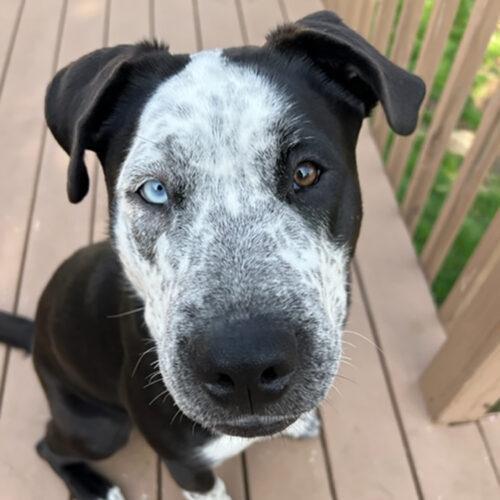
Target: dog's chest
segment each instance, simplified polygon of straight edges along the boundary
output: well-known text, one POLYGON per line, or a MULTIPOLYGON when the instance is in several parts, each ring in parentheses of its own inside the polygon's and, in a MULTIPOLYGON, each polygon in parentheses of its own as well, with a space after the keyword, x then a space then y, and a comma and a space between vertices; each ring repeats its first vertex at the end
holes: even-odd
POLYGON ((223 435, 216 438, 208 443, 199 450, 200 454, 211 466, 215 466, 221 463, 227 459, 238 454, 255 442, 259 441, 259 438, 245 438, 223 435))

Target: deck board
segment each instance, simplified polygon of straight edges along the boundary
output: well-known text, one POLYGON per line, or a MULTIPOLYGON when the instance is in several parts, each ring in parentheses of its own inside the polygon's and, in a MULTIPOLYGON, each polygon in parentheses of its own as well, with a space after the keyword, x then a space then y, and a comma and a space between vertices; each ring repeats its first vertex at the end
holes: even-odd
MULTIPOLYGON (((500 422, 495 415, 478 423, 447 428, 430 424, 417 383, 419 374, 444 339, 433 306, 372 141, 365 131, 361 137, 359 156, 366 214, 356 262, 364 288, 359 288, 355 272, 352 309, 348 328, 380 342, 385 352, 383 364, 374 346, 350 333, 344 339, 357 348, 345 347, 357 369, 344 365, 340 374, 355 381, 339 379, 335 382, 343 397, 333 391, 321 410, 324 424, 323 440, 297 441, 277 439, 261 443, 245 452, 245 464, 240 456, 223 465, 219 472, 234 500, 309 499, 331 499, 330 478, 334 480, 335 500, 403 498, 418 498, 410 466, 414 465, 417 484, 424 499, 444 498, 489 500, 500 496, 491 460, 500 468, 500 422), (249 499, 244 488, 247 475, 249 499)), ((77 247, 106 236, 107 201, 101 169, 94 174, 90 195, 79 205, 68 204, 65 193, 67 157, 48 134, 41 150, 43 135, 42 100, 56 57, 58 22, 64 0, 26 1, 0 99, 0 145, 5 165, 17 165, 8 174, 9 183, 0 183, 0 233, 10 237, 0 243, 0 309, 13 309, 19 282, 18 312, 32 316, 41 290, 55 267, 77 247), (25 265, 21 282, 20 268, 25 265)), ((173 52, 193 51, 202 41, 205 48, 240 45, 246 38, 252 44, 261 44, 269 28, 283 21, 285 16, 293 20, 323 7, 320 0, 122 0, 69 0, 59 59, 60 66, 100 45, 133 42, 153 34, 169 43, 173 52)), ((16 351, 10 358, 0 416, 0 498, 34 500, 39 498, 66 499, 69 495, 60 481, 36 455, 33 446, 42 435, 48 414, 45 401, 29 360, 16 351)), ((115 456, 95 465, 121 486, 128 498, 181 500, 181 493, 155 454, 135 431, 129 444, 115 456)), ((3 66, 21 0, 0 0, 0 73, 3 66)))
POLYGON ((358 151, 360 176, 364 198, 364 219, 356 258, 378 334, 384 351, 391 382, 423 496, 427 498, 448 498, 468 500, 473 498, 492 499, 500 497, 500 490, 476 425, 471 423, 449 427, 430 424, 419 385, 419 378, 446 336, 441 327, 424 277, 419 265, 408 233, 399 214, 394 196, 384 172, 375 144, 365 129, 360 139, 358 151))
MULTIPOLYGON (((68 204, 66 193, 66 179, 68 158, 51 136, 47 135, 40 168, 40 174, 34 203, 32 223, 28 241, 25 264, 19 299, 19 312, 29 317, 33 316, 38 298, 51 274, 59 264, 77 248, 87 244, 90 227, 90 204, 88 199, 78 205, 68 204)), ((5 396, 5 411, 0 422, 0 440, 2 444, 2 452, 9 456, 9 466, 16 470, 21 470, 33 479, 25 482, 22 475, 5 475, 5 469, 1 469, 0 481, 7 491, 13 492, 11 498, 35 498, 38 493, 43 498, 67 498, 68 494, 64 485, 34 453, 34 444, 43 436, 48 414, 44 398, 30 361, 15 353, 12 357, 8 372, 5 396), (39 482, 43 482, 43 489, 40 493, 39 482), (8 453, 9 448, 18 452, 8 453), (26 388, 20 392, 19 387, 26 388)), ((100 45, 103 27, 103 13, 100 2, 93 0, 69 4, 66 16, 58 67, 62 66, 84 53, 100 45)))
POLYGON ((488 445, 496 474, 498 482, 500 483, 500 413, 486 415, 478 424, 480 426, 488 445))
POLYGON ((0 12, 0 96, 1 98, 2 84, 7 71, 8 62, 12 47, 15 40, 15 36, 17 32, 18 20, 22 14, 23 0, 4 0, 0 12))
POLYGON ((341 366, 340 377, 334 382, 339 392, 332 391, 329 400, 322 405, 322 412, 325 436, 329 451, 336 492, 339 499, 371 500, 380 498, 390 498, 410 500, 418 498, 407 459, 398 424, 387 389, 380 363, 379 355, 375 343, 359 288, 358 280, 353 275, 353 285, 351 309, 344 339, 344 353, 350 358, 349 363, 341 366))

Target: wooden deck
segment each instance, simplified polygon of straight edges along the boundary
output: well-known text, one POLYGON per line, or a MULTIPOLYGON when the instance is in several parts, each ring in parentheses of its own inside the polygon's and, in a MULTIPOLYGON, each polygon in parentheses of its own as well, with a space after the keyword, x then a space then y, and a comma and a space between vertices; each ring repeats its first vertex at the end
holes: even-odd
MULTIPOLYGON (((340 379, 322 409, 324 431, 320 439, 298 442, 275 440, 259 444, 223 466, 220 472, 235 500, 375 500, 379 499, 486 500, 500 498, 500 419, 491 415, 480 422, 447 427, 433 425, 429 422, 418 385, 418 378, 445 339, 435 309, 371 137, 365 129, 360 140, 359 160, 365 207, 365 217, 354 268, 353 304, 346 339, 352 365, 343 366, 342 375, 352 380, 340 379)), ((32 316, 41 290, 55 267, 75 249, 105 236, 105 194, 100 172, 94 167, 92 194, 81 205, 70 205, 65 194, 67 158, 44 128, 42 104, 45 87, 55 69, 98 46, 134 41, 153 35, 168 41, 175 52, 247 43, 260 44, 269 28, 287 19, 293 20, 322 7, 320 0, 145 0, 0 0, 0 278, 0 308, 32 316)), ((46 404, 28 358, 0 346, 0 500, 68 499, 66 488, 36 455, 33 446, 42 435, 47 416, 46 404)), ((150 448, 136 435, 120 454, 96 465, 117 482, 130 499, 181 499, 180 493, 150 448)))

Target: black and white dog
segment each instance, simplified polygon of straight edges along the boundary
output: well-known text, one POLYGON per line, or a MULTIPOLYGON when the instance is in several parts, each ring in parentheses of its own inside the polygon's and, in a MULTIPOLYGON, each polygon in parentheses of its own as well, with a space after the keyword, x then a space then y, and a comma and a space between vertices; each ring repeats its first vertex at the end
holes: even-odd
POLYGON ((212 466, 247 447, 253 440, 280 433, 298 437, 317 434, 318 424, 314 412, 331 385, 341 358, 341 335, 348 308, 349 263, 356 245, 362 213, 354 150, 362 120, 379 100, 395 133, 412 133, 424 93, 423 81, 391 63, 331 12, 323 11, 272 31, 264 46, 205 51, 192 55, 172 55, 162 44, 121 45, 92 52, 59 71, 47 89, 46 116, 51 132, 69 155, 68 198, 76 204, 87 194, 89 182, 83 152, 96 151, 104 170, 109 198, 110 240, 80 250, 59 267, 40 299, 35 323, 3 314, 0 321, 1 339, 30 350, 50 406, 51 420, 37 449, 78 499, 122 498, 119 489, 89 467, 87 461, 110 456, 126 443, 132 425, 137 426, 190 499, 228 499, 222 481, 213 477, 212 466))

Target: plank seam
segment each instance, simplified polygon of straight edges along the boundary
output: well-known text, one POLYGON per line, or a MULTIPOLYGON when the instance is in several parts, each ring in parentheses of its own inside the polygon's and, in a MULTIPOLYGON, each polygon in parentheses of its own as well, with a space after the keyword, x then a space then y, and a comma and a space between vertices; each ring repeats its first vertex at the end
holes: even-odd
POLYGON ((11 58, 15 44, 25 4, 25 0, 22 0, 18 8, 11 35, 9 39, 7 51, 2 71, 0 75, 0 97, 1 97, 6 79, 8 70, 10 63, 11 58))
POLYGON ((395 418, 399 429, 402 442, 418 499, 424 500, 422 489, 419 481, 415 463, 411 451, 409 442, 403 422, 401 411, 398 404, 390 374, 382 349, 380 338, 373 312, 370 306, 369 300, 361 270, 357 262, 357 258, 355 258, 353 264, 354 271, 358 279, 360 292, 368 321, 376 344, 378 348, 376 349, 383 375, 389 395, 395 418))
POLYGON ((282 16, 284 21, 286 22, 290 22, 290 19, 288 11, 286 6, 284 2, 284 0, 278 0, 278 5, 282 16))
POLYGON ((149 0, 148 11, 149 14, 148 19, 149 25, 148 29, 149 33, 149 37, 152 38, 155 36, 155 0, 149 0))
POLYGON ((249 479, 247 461, 245 452, 244 451, 241 455, 241 461, 243 477, 243 483, 245 500, 251 500, 249 479))
POLYGON ((497 482, 500 487, 500 471, 498 467, 494 457, 487 437, 482 426, 480 421, 475 422, 475 423, 484 445, 489 462, 492 468, 496 478, 497 482))
POLYGON ((249 44, 249 40, 248 33, 245 21, 244 20, 243 10, 241 0, 235 0, 235 4, 240 30, 242 35, 242 39, 244 44, 247 45, 249 44))
POLYGON ((157 500, 162 500, 163 496, 162 473, 162 462, 160 457, 157 453, 156 458, 157 456, 157 468, 156 466, 157 472, 157 500))
POLYGON ((198 51, 202 50, 203 44, 201 29, 201 24, 198 0, 192 0, 193 14, 195 31, 196 43, 196 50, 198 51))
POLYGON ((333 466, 327 444, 326 443, 326 438, 324 430, 324 422, 323 417, 320 411, 317 411, 321 424, 320 437, 320 441, 325 461, 326 472, 327 476, 328 484, 332 500, 338 500, 338 495, 335 486, 334 475, 333 470, 333 466))

